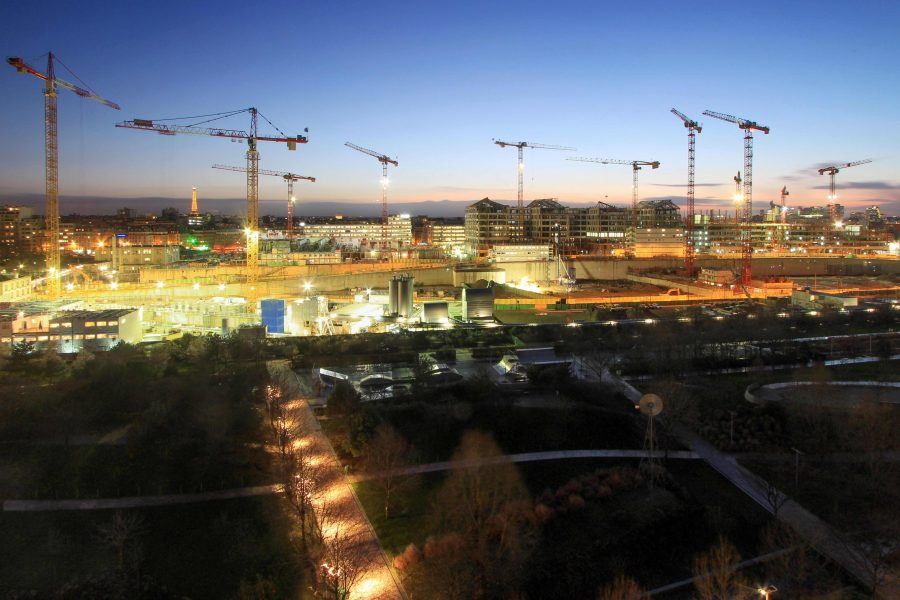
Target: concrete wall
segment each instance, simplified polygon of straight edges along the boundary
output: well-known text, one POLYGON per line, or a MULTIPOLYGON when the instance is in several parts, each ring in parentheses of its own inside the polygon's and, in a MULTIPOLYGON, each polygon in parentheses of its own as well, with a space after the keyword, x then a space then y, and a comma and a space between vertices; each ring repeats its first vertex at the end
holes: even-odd
MULTIPOLYGON (((753 258, 752 265, 754 276, 761 278, 772 276, 800 277, 817 275, 858 274, 900 274, 900 261, 888 258, 870 259, 834 257, 796 258, 753 258)), ((604 280, 623 279, 630 269, 677 269, 683 267, 683 260, 662 258, 652 259, 616 259, 591 257, 574 259, 566 262, 567 266, 574 267, 577 279, 587 279, 604 280)), ((718 269, 738 269, 739 259, 698 258, 694 263, 699 267, 718 269)))

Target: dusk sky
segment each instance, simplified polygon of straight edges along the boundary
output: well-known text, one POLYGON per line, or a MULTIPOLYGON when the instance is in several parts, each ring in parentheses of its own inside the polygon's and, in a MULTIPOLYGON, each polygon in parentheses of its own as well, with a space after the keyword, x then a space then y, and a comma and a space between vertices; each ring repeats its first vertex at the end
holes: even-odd
MULTIPOLYGON (((640 197, 681 197, 686 176, 686 132, 669 109, 675 106, 705 126, 697 144, 697 206, 718 205, 733 193, 732 177, 742 166, 741 132, 735 126, 700 115, 705 108, 749 118, 771 127, 771 135, 756 135, 754 209, 760 209, 787 184, 792 205, 825 204, 828 177, 815 175, 814 165, 870 158, 875 162, 839 173, 840 201, 849 206, 878 203, 894 214, 900 212, 900 81, 898 77, 900 2, 604 3, 534 2, 221 2, 215 10, 182 2, 6 2, 0 29, 3 51, 44 68, 43 56, 50 49, 96 91, 123 106, 120 112, 60 91, 60 194, 112 197, 116 199, 146 196, 189 198, 193 184, 201 190, 201 200, 242 197, 244 180, 240 174, 211 170, 212 163, 242 165, 245 146, 193 135, 172 137, 114 128, 116 120, 205 114, 255 105, 288 135, 309 127, 310 143, 290 153, 280 144, 261 143, 261 167, 316 176, 318 183, 297 186, 302 200, 376 202, 381 168, 376 161, 342 146, 346 140, 397 157, 401 166, 391 170, 391 201, 515 199, 515 149, 493 146, 492 138, 574 146, 578 152, 526 151, 525 198, 556 197, 565 203, 604 200, 618 205, 630 201, 631 169, 565 161, 571 155, 662 161, 660 170, 642 172, 640 197)), ((0 126, 0 194, 43 193, 43 108, 40 81, 2 67, 0 126)), ((283 182, 261 177, 263 199, 283 198, 283 182)), ((243 118, 226 124, 246 129, 243 118)), ((78 83, 61 68, 58 76, 78 83)))

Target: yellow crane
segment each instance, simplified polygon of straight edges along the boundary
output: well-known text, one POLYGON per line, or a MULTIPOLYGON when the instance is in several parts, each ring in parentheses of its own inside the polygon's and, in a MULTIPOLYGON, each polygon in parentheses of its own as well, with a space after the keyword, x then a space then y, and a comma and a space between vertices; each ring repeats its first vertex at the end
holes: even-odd
POLYGON ((59 297, 61 292, 61 269, 59 237, 58 174, 58 125, 57 88, 66 89, 81 97, 92 100, 116 110, 120 109, 119 105, 98 95, 91 90, 80 87, 58 78, 55 73, 55 60, 71 72, 51 51, 47 56, 47 68, 45 73, 29 65, 21 57, 9 57, 6 62, 20 73, 32 75, 45 82, 44 94, 45 124, 45 202, 46 206, 45 223, 46 232, 45 241, 45 249, 47 276, 47 292, 50 298, 55 299, 59 297))

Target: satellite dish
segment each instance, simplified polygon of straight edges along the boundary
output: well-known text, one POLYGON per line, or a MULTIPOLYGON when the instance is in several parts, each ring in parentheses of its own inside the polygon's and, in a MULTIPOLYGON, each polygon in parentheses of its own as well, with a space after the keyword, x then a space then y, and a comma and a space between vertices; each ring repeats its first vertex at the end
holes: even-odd
POLYGON ((661 413, 663 406, 663 401, 658 395, 650 393, 652 394, 645 394, 640 398, 638 406, 639 410, 644 414, 651 417, 656 416, 661 413))

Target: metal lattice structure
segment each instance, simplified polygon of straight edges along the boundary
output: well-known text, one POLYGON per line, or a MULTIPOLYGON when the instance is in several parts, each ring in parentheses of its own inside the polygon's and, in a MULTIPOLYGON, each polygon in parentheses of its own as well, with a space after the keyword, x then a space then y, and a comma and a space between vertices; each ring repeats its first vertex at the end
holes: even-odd
POLYGON ((632 187, 632 200, 631 207, 632 243, 634 242, 638 225, 638 200, 639 196, 638 179, 638 173, 644 166, 648 166, 654 169, 658 169, 661 163, 657 161, 625 160, 598 158, 576 157, 571 157, 566 160, 603 164, 628 165, 632 167, 633 176, 632 187))
MULTIPOLYGON (((246 141, 248 148, 246 155, 246 223, 245 227, 246 241, 246 279, 251 297, 255 297, 255 289, 259 276, 259 226, 258 213, 259 191, 258 182, 260 157, 257 147, 259 141, 286 143, 288 150, 296 150, 297 143, 307 143, 308 139, 305 135, 287 136, 254 107, 250 108, 190 117, 181 117, 170 119, 135 119, 118 123, 116 127, 153 131, 165 135, 188 134, 223 138, 235 141, 246 141), (198 126, 244 113, 250 113, 250 126, 249 131, 198 126), (278 132, 279 136, 261 136, 258 132, 258 119, 259 115, 278 132), (174 121, 203 119, 190 125, 184 125, 170 122, 174 121)), ((250 302, 251 309, 255 302, 250 302)))
POLYGON ((382 250, 387 250, 387 235, 388 215, 387 192, 388 179, 387 172, 389 164, 398 167, 399 165, 398 161, 389 157, 386 155, 357 145, 350 142, 345 142, 345 146, 373 157, 381 163, 382 167, 382 186, 381 207, 382 219, 381 246, 382 250))
POLYGON ((750 221, 752 214, 752 173, 753 151, 753 131, 760 131, 767 135, 771 129, 750 120, 723 113, 706 110, 702 114, 721 120, 735 124, 744 132, 744 165, 742 203, 740 212, 741 234, 741 258, 740 282, 743 287, 750 285, 752 277, 752 268, 751 263, 752 251, 750 221))
POLYGON ((517 237, 521 240, 525 238, 524 213, 524 148, 544 149, 553 150, 575 151, 576 148, 554 145, 525 142, 508 142, 494 139, 493 142, 502 148, 509 147, 513 147, 517 148, 517 190, 518 225, 517 237))
POLYGON ((851 162, 839 165, 834 165, 825 167, 818 169, 818 174, 823 175, 827 173, 829 176, 829 192, 828 201, 834 203, 837 199, 835 179, 835 175, 843 169, 849 168, 865 164, 871 163, 873 159, 864 159, 857 161, 851 162))
POLYGON ((692 278, 694 271, 694 259, 695 253, 694 240, 695 202, 695 149, 696 135, 702 132, 702 126, 696 121, 688 117, 673 107, 670 111, 681 119, 688 132, 688 172, 687 195, 687 214, 685 218, 685 270, 688 276, 692 278))
MULTIPOLYGON (((293 232, 294 207, 296 200, 293 190, 294 183, 301 180, 315 182, 317 178, 313 177, 299 175, 289 172, 285 172, 262 169, 257 169, 259 175, 264 175, 281 177, 287 184, 288 195, 287 204, 287 217, 286 234, 288 238, 292 238, 293 232)), ((211 167, 216 169, 240 172, 247 172, 247 168, 216 164, 211 167)))
POLYGON ((29 65, 21 57, 9 57, 6 62, 20 73, 32 75, 45 82, 44 96, 45 172, 45 226, 46 230, 45 243, 45 257, 47 273, 47 293, 53 300, 61 295, 61 266, 59 242, 59 217, 58 194, 59 187, 58 168, 58 121, 57 88, 67 89, 80 97, 92 100, 119 111, 119 105, 102 97, 91 91, 67 82, 56 77, 54 59, 54 55, 51 51, 47 56, 47 69, 44 73, 29 65))

